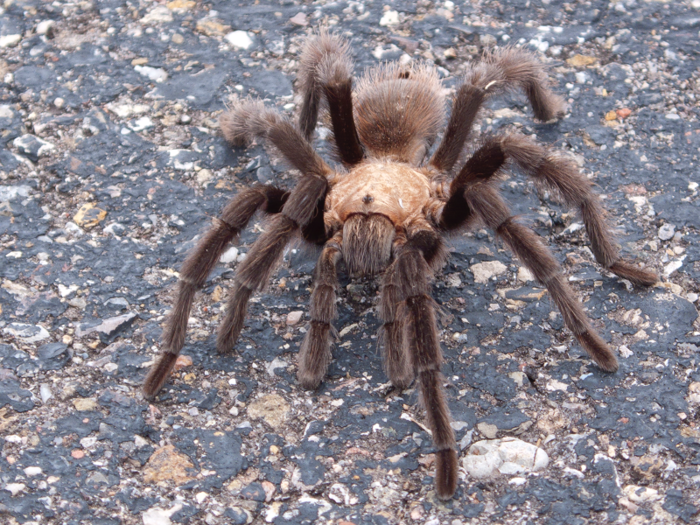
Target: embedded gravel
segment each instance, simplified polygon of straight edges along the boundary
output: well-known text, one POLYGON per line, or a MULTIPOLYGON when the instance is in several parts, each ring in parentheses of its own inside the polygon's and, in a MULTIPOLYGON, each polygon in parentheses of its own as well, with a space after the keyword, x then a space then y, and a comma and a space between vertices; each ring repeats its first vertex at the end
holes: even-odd
MULTIPOLYGON (((75 1, 5 0, 0 13, 0 522, 13 524, 324 523, 344 524, 619 523, 698 523, 700 513, 700 374, 698 370, 700 267, 699 77, 700 1, 629 0, 468 2, 280 1, 75 1), (464 472, 455 498, 445 504, 434 497, 432 444, 415 391, 393 392, 384 375, 377 346, 377 284, 370 280, 352 281, 341 271, 337 344, 328 378, 314 394, 297 387, 295 357, 305 329, 315 251, 298 246, 289 251, 268 290, 253 297, 246 327, 233 355, 216 354, 214 335, 232 274, 264 225, 258 217, 213 273, 195 303, 182 360, 155 404, 146 403, 138 388, 155 355, 181 261, 227 200, 245 185, 259 181, 291 187, 296 177, 260 146, 231 151, 218 134, 217 119, 231 95, 255 95, 291 115, 298 109, 293 80, 304 35, 328 26, 352 39, 357 71, 384 60, 427 60, 437 65, 446 87, 453 90, 467 61, 493 46, 522 45, 540 53, 569 106, 566 118, 556 124, 536 124, 523 96, 515 93, 490 102, 477 122, 483 133, 516 129, 573 155, 604 197, 625 252, 659 271, 663 281, 650 290, 637 290, 595 265, 577 215, 537 192, 523 176, 513 173, 502 186, 514 209, 548 241, 598 329, 619 352, 619 372, 606 375, 589 362, 564 325, 548 295, 485 229, 450 238, 451 259, 435 282, 449 401, 462 460, 477 441, 516 438, 546 452, 535 470, 511 464, 494 477, 478 479, 464 472)), ((326 157, 332 151, 322 127, 314 145, 326 157)))

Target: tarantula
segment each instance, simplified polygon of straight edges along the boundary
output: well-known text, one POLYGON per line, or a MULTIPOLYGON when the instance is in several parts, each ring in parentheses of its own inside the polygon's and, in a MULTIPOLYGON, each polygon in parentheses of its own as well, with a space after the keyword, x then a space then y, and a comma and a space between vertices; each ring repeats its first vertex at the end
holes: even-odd
POLYGON ((615 355, 593 328, 550 251, 533 231, 515 220, 496 186, 498 175, 509 162, 580 210, 597 262, 607 270, 638 285, 649 286, 657 281, 657 275, 622 260, 607 223, 601 201, 572 161, 541 146, 523 134, 485 136, 455 176, 452 171, 463 152, 479 109, 488 97, 508 89, 521 88, 527 96, 537 119, 546 122, 564 116, 564 101, 548 88, 544 68, 531 53, 514 48, 487 53, 480 62, 470 65, 455 94, 447 127, 437 148, 429 154, 443 121, 444 103, 441 83, 433 66, 386 64, 367 70, 354 88, 348 42, 325 32, 308 39, 300 59, 300 82, 303 100, 298 125, 254 99, 236 100, 219 123, 226 141, 239 146, 257 137, 264 138, 301 174, 292 192, 269 185, 252 187, 236 194, 182 266, 175 305, 163 333, 163 355, 147 376, 142 390, 152 400, 167 378, 183 346, 192 300, 225 249, 258 210, 270 216, 265 229, 238 267, 217 338, 217 350, 229 353, 241 332, 250 296, 270 279, 288 245, 295 239, 323 246, 316 268, 310 311, 311 322, 298 355, 298 379, 303 388, 316 389, 324 377, 331 359, 332 323, 336 317, 337 268, 342 258, 351 275, 381 275, 380 315, 382 320, 384 369, 394 386, 402 390, 416 378, 436 451, 436 487, 439 498, 451 499, 458 483, 457 453, 441 376, 442 358, 430 279, 446 260, 445 235, 481 223, 493 230, 550 293, 568 327, 584 349, 603 370, 613 372, 618 366, 615 355), (310 143, 321 108, 327 112, 340 165, 333 169, 314 151, 310 143))

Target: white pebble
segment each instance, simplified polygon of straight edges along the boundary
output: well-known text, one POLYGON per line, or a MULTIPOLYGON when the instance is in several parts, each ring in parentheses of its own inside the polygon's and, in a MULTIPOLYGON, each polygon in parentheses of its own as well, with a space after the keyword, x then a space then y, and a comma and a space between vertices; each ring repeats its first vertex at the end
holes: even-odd
POLYGON ((14 34, 12 35, 8 35, 0 37, 0 48, 6 48, 15 46, 20 42, 21 38, 21 34, 14 34))
POLYGON ((43 472, 41 468, 37 466, 29 466, 24 469, 24 473, 29 477, 37 476, 41 474, 43 472))
POLYGON ((226 264, 230 263, 236 260, 238 256, 239 252, 236 247, 231 247, 220 256, 220 262, 226 264))
POLYGON ((379 25, 386 27, 390 27, 398 25, 400 22, 399 13, 396 11, 390 10, 385 12, 380 20, 379 25))
POLYGON ((246 50, 250 48, 254 43, 254 41, 251 37, 249 33, 245 31, 238 30, 230 33, 225 36, 226 41, 228 41, 233 47, 237 49, 246 50))
POLYGON ((575 76, 577 84, 583 84, 586 82, 587 76, 585 72, 576 72, 575 76))
POLYGON ((142 66, 139 65, 135 66, 136 73, 137 72, 155 82, 159 83, 165 81, 168 77, 167 73, 164 69, 160 68, 155 68, 148 66, 142 66))
POLYGON ((40 35, 46 35, 55 24, 55 21, 51 20, 45 20, 38 23, 36 29, 36 33, 40 35))
POLYGON ((13 497, 15 496, 26 489, 26 485, 21 483, 9 483, 5 485, 5 490, 6 490, 11 493, 13 497))
POLYGON ((658 237, 662 240, 668 240, 672 239, 675 233, 675 225, 667 223, 659 228, 658 237))

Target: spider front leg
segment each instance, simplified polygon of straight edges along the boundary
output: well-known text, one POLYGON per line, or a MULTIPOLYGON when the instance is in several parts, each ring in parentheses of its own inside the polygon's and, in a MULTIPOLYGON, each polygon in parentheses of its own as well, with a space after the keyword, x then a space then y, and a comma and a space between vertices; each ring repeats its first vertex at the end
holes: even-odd
POLYGON ((382 280, 380 314, 383 323, 381 331, 384 370, 391 382, 397 389, 402 390, 408 387, 414 379, 414 372, 410 365, 409 357, 404 346, 402 317, 398 313, 402 301, 400 285, 397 281, 396 260, 386 270, 382 280))
POLYGON ((436 450, 436 470, 435 479, 437 494, 440 499, 448 499, 452 497, 456 489, 458 478, 458 467, 454 433, 450 425, 450 415, 442 385, 441 365, 443 361, 439 341, 434 301, 430 295, 430 278, 432 271, 429 262, 433 254, 441 252, 441 240, 435 231, 423 230, 409 237, 405 245, 398 249, 395 262, 396 282, 404 299, 397 315, 401 317, 405 350, 412 368, 417 377, 424 407, 436 450))
POLYGON ((285 191, 269 186, 260 186, 240 192, 228 203, 219 217, 196 248, 186 259, 181 269, 176 302, 169 316, 162 338, 164 351, 156 365, 152 368, 145 381, 143 387, 145 398, 152 399, 168 377, 184 344, 187 325, 193 300, 196 292, 202 287, 227 246, 247 224, 257 209, 269 214, 279 213, 288 196, 285 191))
POLYGON ((347 166, 354 166, 364 159, 364 151, 356 129, 353 112, 352 89, 352 61, 349 55, 349 44, 341 38, 323 31, 318 35, 308 39, 300 60, 300 79, 303 101, 299 122, 302 133, 309 141, 317 123, 319 108, 322 96, 326 98, 331 119, 334 139, 341 160, 347 166))
POLYGON ((331 324, 337 317, 336 298, 336 292, 338 287, 337 270, 337 264, 341 257, 342 232, 338 232, 325 246, 316 265, 314 286, 311 298, 311 306, 310 311, 311 321, 309 329, 302 343, 298 358, 298 379, 303 388, 315 390, 323 379, 326 373, 332 357, 330 347, 333 328, 331 324))

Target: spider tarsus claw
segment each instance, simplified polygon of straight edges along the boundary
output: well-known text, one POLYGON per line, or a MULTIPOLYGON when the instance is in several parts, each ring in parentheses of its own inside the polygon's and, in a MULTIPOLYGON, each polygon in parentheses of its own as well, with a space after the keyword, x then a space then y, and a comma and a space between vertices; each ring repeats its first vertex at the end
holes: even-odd
POLYGON ((636 285, 647 287, 652 285, 659 281, 658 275, 655 272, 642 269, 631 263, 623 260, 619 260, 607 268, 612 272, 620 277, 628 280, 636 285))
POLYGON ((436 468, 435 481, 438 498, 442 500, 447 500, 453 497, 458 483, 458 464, 456 451, 451 448, 436 452, 436 468))
POLYGON ((169 376, 179 355, 169 352, 165 352, 161 356, 158 362, 151 370, 144 381, 142 389, 144 397, 149 401, 153 400, 169 376))
POLYGON ((297 375, 297 378, 301 387, 306 390, 316 390, 319 386, 322 380, 322 377, 317 377, 310 374, 303 373, 299 372, 297 375))
POLYGON ((590 331, 577 335, 576 336, 579 342, 586 351, 601 369, 607 372, 616 372, 618 369, 618 362, 616 357, 612 351, 597 333, 590 331))

